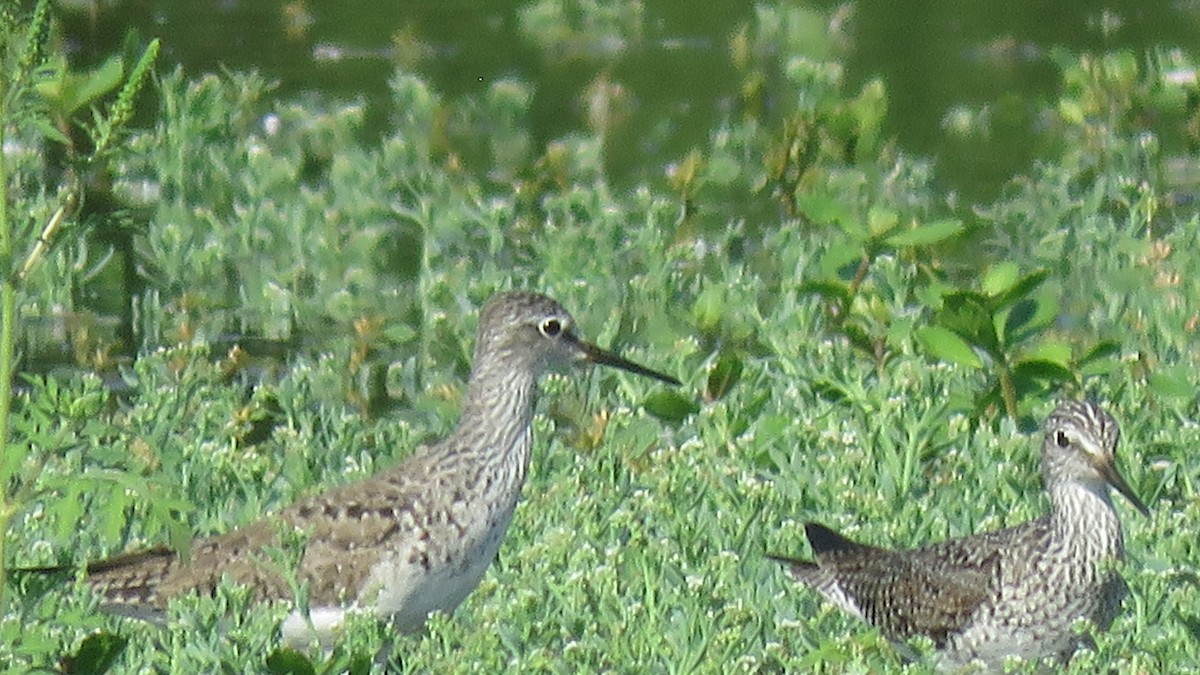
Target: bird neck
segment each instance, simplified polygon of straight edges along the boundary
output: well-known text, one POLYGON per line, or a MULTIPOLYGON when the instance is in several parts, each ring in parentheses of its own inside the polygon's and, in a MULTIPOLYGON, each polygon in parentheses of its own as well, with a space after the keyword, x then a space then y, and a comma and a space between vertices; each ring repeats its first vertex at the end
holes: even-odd
POLYGON ((1099 561, 1107 558, 1120 559, 1123 555, 1123 537, 1119 519, 1112 502, 1107 484, 1101 481, 1061 480, 1052 483, 1048 488, 1052 505, 1050 518, 1054 532, 1064 541, 1071 542, 1078 552, 1099 561))
POLYGON ((458 446, 479 454, 481 462, 503 471, 518 487, 522 484, 528 467, 531 441, 530 427, 533 414, 537 380, 537 369, 497 359, 478 358, 468 384, 461 421, 454 435, 458 446))

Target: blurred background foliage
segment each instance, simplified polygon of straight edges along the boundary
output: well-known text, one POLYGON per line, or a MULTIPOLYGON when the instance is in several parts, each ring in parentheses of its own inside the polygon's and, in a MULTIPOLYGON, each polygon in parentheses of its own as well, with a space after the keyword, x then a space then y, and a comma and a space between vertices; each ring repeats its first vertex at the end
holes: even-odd
MULTIPOLYGON (((351 4, 60 3, 34 57, 27 113, 4 118, 8 203, 16 244, 33 248, 72 189, 67 225, 27 274, 13 257, 5 279, 17 295, 15 412, 4 464, 14 520, 5 534, 9 567, 68 563, 225 529, 322 487, 371 472, 451 427, 469 364, 476 307, 500 288, 536 287, 574 310, 584 335, 686 379, 683 391, 660 390, 610 374, 548 382, 534 474, 500 561, 460 611, 396 648, 410 670, 482 669, 765 668, 881 671, 900 664, 883 640, 790 588, 760 552, 798 548, 797 520, 813 517, 883 544, 908 545, 1017 522, 1040 512, 1031 432, 1056 396, 1091 396, 1110 404, 1125 429, 1124 472, 1156 511, 1153 523, 1130 522, 1134 596, 1117 628, 1071 667, 1083 673, 1102 662, 1151 671, 1197 658, 1195 542, 1195 461, 1199 244, 1195 208, 1200 91, 1188 41, 1195 9, 1106 3, 982 16, 919 4, 747 4, 720 18, 687 5, 540 1, 460 11, 430 5, 392 14, 351 4), (156 82, 103 162, 87 163, 110 111, 152 36, 162 36, 156 82)), ((258 667, 274 649, 277 608, 247 613, 248 597, 235 591, 180 604, 157 650, 139 625, 124 662, 179 672, 258 667)), ((0 665, 44 668, 66 654, 103 664, 85 635, 123 625, 91 611, 86 593, 56 594, 44 582, 16 574, 4 596, 0 665)), ((379 650, 383 629, 365 621, 321 668, 340 670, 379 650)), ((25 22, 6 33, 6 73, 22 67, 25 22)))

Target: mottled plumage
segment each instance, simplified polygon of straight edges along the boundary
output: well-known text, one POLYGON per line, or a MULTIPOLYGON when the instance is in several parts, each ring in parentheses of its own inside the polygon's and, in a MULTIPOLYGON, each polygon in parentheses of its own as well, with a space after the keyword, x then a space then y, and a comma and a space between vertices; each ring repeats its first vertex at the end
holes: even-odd
POLYGON ((188 565, 180 561, 173 551, 162 547, 89 565, 89 584, 103 595, 108 610, 147 619, 157 618, 169 599, 191 592, 211 593, 222 578, 252 587, 259 599, 293 599, 280 562, 270 555, 270 547, 281 546, 280 532, 299 530, 308 540, 295 575, 307 588, 312 623, 297 610, 284 622, 283 635, 290 644, 304 647, 315 638, 327 646, 335 636, 347 607, 371 608, 403 632, 421 626, 431 611, 451 611, 475 588, 496 554, 520 494, 529 464, 534 393, 539 375, 552 364, 585 361, 612 366, 677 385, 678 381, 577 339, 572 317, 551 298, 528 292, 506 292, 493 297, 482 310, 472 370, 460 423, 452 436, 419 451, 409 459, 370 478, 331 489, 229 533, 195 542, 188 565))
POLYGON ((890 639, 901 640, 922 634, 931 638, 941 653, 941 666, 952 669, 979 660, 989 669, 998 669, 1006 656, 1068 658, 1082 642, 1070 626, 1079 619, 1089 619, 1102 631, 1111 624, 1127 588, 1113 566, 1124 557, 1121 526, 1109 496, 1109 486, 1124 494, 1144 515, 1149 513, 1115 468, 1114 454, 1119 434, 1115 421, 1097 404, 1068 401, 1058 406, 1045 423, 1042 460, 1044 482, 1051 501, 1051 511, 1037 519, 1009 528, 908 550, 890 550, 856 543, 819 524, 809 523, 805 529, 816 559, 812 562, 780 557, 796 580, 810 586, 835 605, 879 628, 890 639))

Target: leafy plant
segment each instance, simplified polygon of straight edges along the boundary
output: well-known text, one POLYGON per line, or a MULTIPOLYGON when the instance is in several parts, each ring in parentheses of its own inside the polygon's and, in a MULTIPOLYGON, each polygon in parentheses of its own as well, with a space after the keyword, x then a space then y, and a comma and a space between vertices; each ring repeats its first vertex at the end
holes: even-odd
MULTIPOLYGON (((395 119, 381 137, 362 140, 363 105, 277 100, 272 84, 253 74, 167 75, 160 82, 162 109, 152 128, 129 135, 114 184, 151 183, 150 214, 134 236, 147 291, 137 294, 143 351, 122 374, 131 391, 116 405, 95 379, 33 378, 13 418, 22 451, 3 455, 21 476, 40 474, 46 508, 23 508, 7 533, 26 553, 65 561, 170 538, 163 511, 188 503, 189 533, 224 531, 292 500, 397 460, 453 424, 466 374, 477 303, 499 288, 544 289, 577 313, 581 334, 688 379, 695 389, 647 391, 634 379, 603 372, 549 378, 536 424, 534 465, 498 561, 453 616, 437 615, 420 635, 393 635, 368 612, 347 624, 343 643, 320 663, 278 648, 278 626, 289 607, 257 603, 244 586, 174 601, 168 630, 98 614, 90 593, 50 591, 14 574, 0 625, 0 669, 56 668, 95 634, 130 638, 120 658, 132 669, 167 672, 337 672, 370 668, 382 645, 393 645, 390 668, 415 672, 679 670, 925 672, 928 662, 905 665, 880 635, 854 632, 850 620, 797 590, 760 551, 794 549, 800 519, 820 519, 897 547, 996 527, 1037 515, 1035 441, 1008 421, 975 425, 972 408, 1007 409, 998 364, 1002 357, 1020 415, 1046 412, 1045 391, 1086 386, 1122 423, 1124 468, 1157 517, 1128 523, 1131 597, 1116 626, 1066 670, 1082 674, 1110 662, 1122 670, 1156 672, 1170 663, 1195 663, 1196 545, 1178 523, 1194 521, 1195 361, 1200 233, 1187 214, 1167 207, 1122 122, 1102 150, 1081 141, 1011 185, 999 205, 972 205, 969 231, 923 160, 906 156, 878 135, 886 101, 881 86, 844 93, 840 65, 810 51, 837 38, 820 11, 764 3, 732 47, 747 63, 741 104, 663 180, 629 191, 607 185, 598 135, 574 132, 545 141, 532 127, 535 83, 500 81, 484 94, 444 95, 417 73, 393 77, 395 119), (262 364, 231 354, 227 368, 210 363, 228 332, 252 333, 284 345, 288 362, 255 381, 262 364), (114 466, 132 469, 124 484, 94 480, 114 466), (1119 334, 1124 360, 1109 358, 1116 346, 1092 337, 1119 334), (93 515, 59 493, 105 505, 93 515)), ((1113 90, 1081 117, 1080 140, 1114 120, 1151 120, 1113 90)), ((80 225, 67 210, 34 283, 70 254, 80 225)), ((9 210, 38 214, 34 235, 59 205, 9 210)), ((20 286, 47 304, 53 287, 20 286)), ((30 122, 21 133, 51 144, 30 122)))
POLYGON ((887 340, 891 322, 890 311, 871 293, 862 293, 875 260, 884 255, 896 256, 902 260, 922 260, 922 251, 961 235, 964 225, 956 218, 904 226, 896 212, 881 208, 871 209, 864 221, 856 218, 843 207, 832 202, 821 204, 814 202, 807 206, 817 222, 829 224, 830 242, 820 263, 820 276, 802 281, 801 290, 821 297, 826 303, 826 310, 835 330, 839 332, 853 345, 874 360, 878 368, 887 357, 887 340))
POLYGON ((926 352, 938 359, 976 370, 991 370, 994 380, 993 385, 975 399, 976 411, 998 401, 1012 420, 1020 419, 1022 401, 1050 385, 1081 384, 1080 378, 1116 352, 1119 346, 1113 341, 1102 340, 1088 346, 1076 358, 1070 343, 1046 335, 1060 314, 1053 294, 1036 292, 1050 276, 1049 270, 1038 270, 1021 276, 1017 263, 1006 262, 994 265, 984 274, 978 290, 931 285, 923 294, 934 314, 932 323, 916 329, 915 336, 926 352))
MULTIPOLYGON (((83 229, 72 219, 83 192, 77 173, 69 171, 53 203, 41 205, 50 213, 40 227, 33 214, 12 214, 7 208, 18 201, 7 163, 7 151, 0 154, 0 367, 0 476, 0 609, 5 608, 5 535, 13 518, 36 498, 54 498, 55 490, 36 487, 41 466, 55 453, 65 450, 63 439, 55 431, 62 421, 72 419, 70 414, 58 410, 50 412, 18 443, 11 442, 16 330, 22 301, 22 288, 37 265, 63 237, 79 237, 83 229)), ((48 0, 41 0, 25 20, 18 19, 11 4, 0 10, 0 104, 0 146, 5 146, 9 132, 21 134, 22 143, 67 142, 63 128, 83 107, 91 105, 121 81, 120 63, 111 61, 93 73, 70 74, 62 57, 48 53, 51 26, 48 0)), ((92 142, 92 151, 78 160, 82 173, 109 160, 117 142, 132 117, 134 101, 149 75, 158 51, 158 41, 152 42, 129 74, 106 113, 93 112, 90 123, 83 123, 92 142)), ((64 493, 56 493, 61 501, 76 504, 75 491, 88 489, 113 490, 105 477, 85 474, 64 493)), ((40 177, 22 176, 22 181, 37 181, 40 177)))

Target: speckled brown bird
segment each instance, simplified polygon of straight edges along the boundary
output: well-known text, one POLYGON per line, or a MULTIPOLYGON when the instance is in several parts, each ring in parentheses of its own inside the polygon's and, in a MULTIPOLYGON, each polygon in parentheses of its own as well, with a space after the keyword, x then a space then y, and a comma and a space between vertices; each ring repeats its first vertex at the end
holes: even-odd
POLYGON ((150 620, 160 618, 168 600, 189 592, 212 593, 222 578, 251 587, 259 599, 291 599, 295 596, 270 548, 282 546, 281 533, 295 530, 308 539, 294 577, 306 586, 310 612, 293 611, 282 625, 285 641, 297 647, 332 644, 349 608, 363 608, 391 621, 400 632, 420 627, 432 611, 452 612, 475 587, 496 555, 516 506, 530 461, 532 415, 537 378, 549 367, 561 363, 587 362, 611 366, 676 385, 677 379, 631 362, 576 338, 572 316, 551 298, 531 292, 504 292, 490 299, 481 312, 473 365, 461 419, 452 435, 371 478, 337 487, 228 533, 193 543, 190 562, 184 564, 171 549, 159 548, 90 564, 88 583, 103 596, 106 610, 150 620))
POLYGON ((893 550, 856 543, 821 525, 809 522, 805 527, 816 561, 770 556, 788 565, 792 578, 816 590, 832 604, 880 629, 886 637, 898 642, 920 634, 931 638, 939 652, 939 666, 950 671, 971 664, 998 671, 1006 657, 1067 659, 1086 639, 1071 629, 1076 620, 1089 619, 1102 631, 1110 626, 1128 589, 1114 567, 1124 554, 1122 528, 1108 491, 1110 487, 1124 495, 1139 511, 1148 516, 1148 510, 1116 469, 1114 452, 1120 435, 1116 421, 1098 405, 1086 402, 1064 402, 1045 421, 1042 455, 1043 480, 1051 502, 1050 511, 1037 519, 1009 528, 908 550, 893 550))

